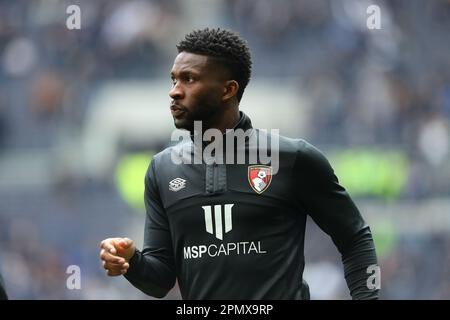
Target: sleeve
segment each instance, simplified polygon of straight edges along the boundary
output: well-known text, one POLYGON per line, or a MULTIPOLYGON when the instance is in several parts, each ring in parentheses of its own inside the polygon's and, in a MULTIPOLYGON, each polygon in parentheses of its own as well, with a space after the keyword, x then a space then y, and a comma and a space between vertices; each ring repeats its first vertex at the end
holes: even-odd
POLYGON ((8 300, 8 297, 5 289, 3 284, 3 280, 1 274, 0 275, 0 300, 8 300))
POLYGON ((302 206, 321 229, 329 235, 341 254, 344 267, 344 274, 352 299, 377 299, 379 290, 368 285, 369 277, 373 274, 368 272, 368 267, 377 265, 377 258, 374 244, 370 228, 365 222, 356 206, 346 191, 340 184, 331 166, 326 158, 318 149, 302 140, 302 145, 297 152, 297 157, 294 169, 298 187, 298 198, 302 206))
POLYGON ((146 210, 146 215, 144 235, 144 243, 142 252, 137 249, 134 255, 130 260, 130 266, 125 276, 134 286, 150 296, 161 298, 165 296, 175 284, 176 277, 172 243, 169 224, 167 217, 160 198, 156 182, 155 167, 155 160, 152 160, 145 178, 145 189, 144 198, 146 210))

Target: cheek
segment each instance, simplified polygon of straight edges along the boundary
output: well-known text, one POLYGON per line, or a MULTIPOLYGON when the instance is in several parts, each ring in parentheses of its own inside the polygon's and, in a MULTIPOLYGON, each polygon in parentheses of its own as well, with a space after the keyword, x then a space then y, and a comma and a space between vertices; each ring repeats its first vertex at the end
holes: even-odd
POLYGON ((205 94, 209 99, 212 102, 216 103, 220 102, 223 95, 223 88, 218 86, 219 85, 212 85, 204 91, 206 92, 205 94))
POLYGON ((192 91, 191 98, 196 101, 203 104, 213 104, 220 103, 222 95, 221 89, 215 86, 203 86, 203 87, 195 89, 192 91))

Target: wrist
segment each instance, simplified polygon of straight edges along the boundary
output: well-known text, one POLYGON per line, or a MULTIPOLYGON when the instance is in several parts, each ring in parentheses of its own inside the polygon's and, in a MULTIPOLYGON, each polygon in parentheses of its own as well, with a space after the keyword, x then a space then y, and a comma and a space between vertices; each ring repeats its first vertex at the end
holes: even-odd
POLYGON ((131 254, 126 258, 126 261, 131 264, 132 262, 136 260, 137 255, 138 251, 137 248, 133 248, 133 250, 131 254))

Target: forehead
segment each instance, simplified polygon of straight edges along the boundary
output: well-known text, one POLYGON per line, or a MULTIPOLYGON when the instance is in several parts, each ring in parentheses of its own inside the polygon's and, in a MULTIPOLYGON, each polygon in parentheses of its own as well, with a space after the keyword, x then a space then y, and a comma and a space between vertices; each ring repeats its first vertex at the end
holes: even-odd
POLYGON ((207 69, 209 65, 208 60, 208 56, 191 53, 186 52, 182 52, 177 55, 174 61, 171 73, 177 72, 188 71, 192 71, 201 72, 207 69))

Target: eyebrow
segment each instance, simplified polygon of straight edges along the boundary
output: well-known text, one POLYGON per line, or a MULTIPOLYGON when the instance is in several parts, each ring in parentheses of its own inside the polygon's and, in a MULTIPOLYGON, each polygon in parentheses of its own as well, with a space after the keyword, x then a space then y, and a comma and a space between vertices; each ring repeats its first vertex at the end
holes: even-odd
MULTIPOLYGON (((183 76, 181 75, 192 74, 198 76, 200 75, 200 72, 195 71, 192 69, 184 69, 180 71, 179 74, 179 75, 183 76)), ((174 77, 174 73, 172 70, 170 73, 171 78, 172 77, 174 77)))

